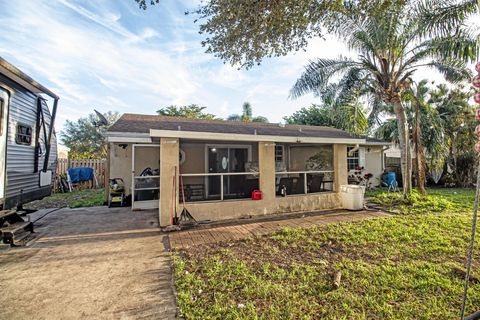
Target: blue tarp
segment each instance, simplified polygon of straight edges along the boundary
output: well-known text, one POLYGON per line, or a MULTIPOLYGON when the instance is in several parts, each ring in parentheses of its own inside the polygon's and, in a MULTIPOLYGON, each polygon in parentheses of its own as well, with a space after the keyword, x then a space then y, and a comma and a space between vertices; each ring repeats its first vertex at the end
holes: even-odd
POLYGON ((70 177, 71 183, 75 183, 85 181, 93 180, 94 178, 94 172, 93 168, 87 167, 79 167, 77 168, 70 168, 68 169, 68 173, 70 177))
POLYGON ((388 188, 393 187, 393 188, 397 188, 396 173, 394 172, 388 172, 388 173, 383 175, 383 180, 386 184, 388 188))

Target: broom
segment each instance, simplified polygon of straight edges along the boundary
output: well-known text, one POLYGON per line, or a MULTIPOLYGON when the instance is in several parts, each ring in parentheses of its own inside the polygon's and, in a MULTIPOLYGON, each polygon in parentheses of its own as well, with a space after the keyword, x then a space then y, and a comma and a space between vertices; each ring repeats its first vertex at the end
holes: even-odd
POLYGON ((182 190, 182 203, 183 209, 180 215, 179 219, 177 219, 177 225, 184 224, 188 224, 195 225, 198 223, 186 208, 185 205, 185 194, 184 189, 183 178, 179 171, 181 188, 182 190))

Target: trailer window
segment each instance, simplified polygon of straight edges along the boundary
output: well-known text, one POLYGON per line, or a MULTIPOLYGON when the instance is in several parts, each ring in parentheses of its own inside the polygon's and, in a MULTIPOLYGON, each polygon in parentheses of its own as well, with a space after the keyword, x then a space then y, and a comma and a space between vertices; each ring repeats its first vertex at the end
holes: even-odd
POLYGON ((18 144, 27 145, 31 145, 32 135, 32 127, 30 126, 25 125, 21 124, 17 124, 16 137, 16 143, 18 144))

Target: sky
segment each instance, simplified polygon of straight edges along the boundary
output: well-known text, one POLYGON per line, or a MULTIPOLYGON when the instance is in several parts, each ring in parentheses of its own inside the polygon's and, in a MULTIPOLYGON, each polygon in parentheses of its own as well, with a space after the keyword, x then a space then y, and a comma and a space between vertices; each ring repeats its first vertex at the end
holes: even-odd
POLYGON ((295 100, 288 99, 288 92, 309 61, 317 57, 332 58, 341 55, 348 56, 348 50, 343 44, 332 37, 312 40, 306 50, 286 56, 267 59, 260 65, 248 70, 238 70, 210 54, 205 53, 201 43, 203 36, 198 34, 198 24, 194 23, 195 16, 186 16, 184 12, 198 7, 198 0, 163 0, 157 5, 142 11, 134 0, 28 0, 16 1, 0 0, 0 56, 10 62, 60 96, 57 118, 57 129, 62 127, 66 120, 74 121, 89 114, 95 109, 103 112, 112 111, 149 114, 154 114, 159 108, 171 105, 196 104, 207 107, 206 111, 222 117, 241 112, 242 103, 247 101, 252 104, 253 114, 267 117, 272 122, 280 122, 284 116, 319 100, 311 94, 295 100))
POLYGON ((198 34, 198 24, 193 23, 194 17, 185 15, 184 11, 197 8, 197 1, 164 0, 159 4, 142 11, 134 0, 24 0, 15 2, 0 0, 0 23, 2 27, 0 34, 0 56, 10 62, 60 96, 57 118, 57 128, 62 127, 66 120, 75 120, 96 110, 152 114, 161 107, 194 103, 207 107, 206 111, 222 117, 241 112, 242 103, 248 100, 252 105, 254 115, 266 116, 271 122, 280 122, 283 117, 318 100, 312 95, 294 100, 288 98, 289 90, 303 70, 303 66, 320 54, 324 57, 335 57, 346 50, 341 43, 331 40, 327 42, 319 39, 312 42, 306 51, 284 57, 267 59, 261 65, 248 70, 238 70, 210 54, 205 53, 201 43, 203 36, 198 34))

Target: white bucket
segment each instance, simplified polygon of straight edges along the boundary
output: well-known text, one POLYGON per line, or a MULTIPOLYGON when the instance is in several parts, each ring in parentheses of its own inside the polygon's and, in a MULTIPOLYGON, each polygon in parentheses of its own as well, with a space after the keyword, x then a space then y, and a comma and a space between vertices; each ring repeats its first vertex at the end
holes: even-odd
POLYGON ((340 194, 343 208, 349 210, 362 210, 364 207, 364 200, 365 186, 353 185, 341 185, 340 188, 340 194))

